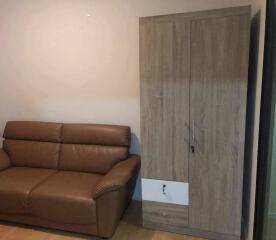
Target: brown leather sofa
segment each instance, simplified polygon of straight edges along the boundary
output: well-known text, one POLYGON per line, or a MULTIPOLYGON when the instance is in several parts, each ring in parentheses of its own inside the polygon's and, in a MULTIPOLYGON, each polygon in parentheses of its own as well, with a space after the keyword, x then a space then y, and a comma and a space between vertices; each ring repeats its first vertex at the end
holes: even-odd
POLYGON ((130 135, 130 128, 123 126, 84 124, 69 124, 34 122, 8 122, 5 128, 4 135, 3 149, 0 149, 0 220, 9 221, 83 233, 108 238, 112 236, 118 224, 123 213, 131 199, 140 165, 140 156, 129 155, 130 135))

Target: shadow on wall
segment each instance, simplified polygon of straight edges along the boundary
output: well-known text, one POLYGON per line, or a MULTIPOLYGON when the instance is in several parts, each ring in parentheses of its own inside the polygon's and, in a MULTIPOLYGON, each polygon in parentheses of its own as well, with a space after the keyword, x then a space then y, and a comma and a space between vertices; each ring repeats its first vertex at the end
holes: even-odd
POLYGON ((245 154, 244 173, 244 181, 243 204, 243 219, 244 227, 243 232, 245 239, 247 239, 248 233, 248 226, 250 211, 250 200, 251 188, 250 190, 251 182, 252 162, 253 144, 254 124, 255 124, 254 120, 256 99, 257 80, 258 58, 259 34, 260 30, 260 18, 262 12, 258 11, 252 20, 251 25, 250 53, 249 60, 249 74, 247 98, 247 106, 246 129, 245 154))
MULTIPOLYGON (((131 137, 131 144, 130 153, 135 154, 140 154, 140 143, 139 139, 134 132, 133 134, 132 132, 131 137)), ((141 201, 142 199, 142 193, 141 178, 141 174, 139 174, 136 184, 135 190, 133 195, 133 199, 136 200, 141 201)))
POLYGON ((132 132, 131 135, 131 142, 130 153, 135 154, 140 154, 140 143, 139 139, 136 134, 132 132))

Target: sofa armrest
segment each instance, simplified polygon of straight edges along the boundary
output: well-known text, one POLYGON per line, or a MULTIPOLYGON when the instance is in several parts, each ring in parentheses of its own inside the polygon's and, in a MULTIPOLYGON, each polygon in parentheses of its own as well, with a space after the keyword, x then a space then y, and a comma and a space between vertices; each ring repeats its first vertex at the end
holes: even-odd
POLYGON ((140 169, 140 156, 131 155, 128 159, 117 164, 112 168, 100 182, 96 188, 93 198, 95 199, 97 208, 98 230, 98 235, 104 238, 111 238, 115 231, 116 227, 119 223, 123 213, 131 200, 134 190, 138 173, 140 169))
POLYGON ((10 165, 10 160, 6 152, 1 148, 0 149, 0 171, 4 170, 10 167, 11 163, 10 165))
POLYGON ((137 155, 130 155, 128 159, 120 162, 113 167, 100 182, 97 186, 95 191, 92 198, 96 199, 108 192, 117 190, 125 186, 128 182, 140 169, 140 157, 137 155))

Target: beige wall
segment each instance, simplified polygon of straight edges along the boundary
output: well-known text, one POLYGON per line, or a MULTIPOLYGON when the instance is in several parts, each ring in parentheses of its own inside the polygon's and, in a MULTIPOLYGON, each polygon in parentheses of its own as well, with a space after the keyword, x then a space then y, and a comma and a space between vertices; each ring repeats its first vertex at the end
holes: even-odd
MULTIPOLYGON (((252 4, 253 8, 253 15, 263 8, 263 0, 129 0, 0 0, 0 135, 7 120, 32 120, 74 122, 92 122, 130 125, 135 135, 131 152, 139 152, 138 144, 140 123, 139 100, 139 40, 138 17, 165 14, 252 4)), ((258 76, 256 80, 256 105, 258 108, 260 93, 261 65, 261 46, 260 48, 258 76)), ((254 139, 257 138, 258 110, 256 114, 254 139)), ((252 157, 256 160, 256 148, 252 157)), ((254 185, 254 173, 251 180, 254 185)), ((254 141, 255 149, 258 142, 254 141)), ((261 39, 264 37, 261 29, 261 39)))
MULTIPOLYGON (((194 0, 130 0, 24 0, 0 0, 0 106, 0 135, 7 120, 37 120, 75 122, 91 122, 125 124, 130 125, 139 139, 139 65, 138 18, 144 16, 164 14, 248 4, 252 1, 194 0)), ((137 152, 137 144, 132 148, 137 152)))

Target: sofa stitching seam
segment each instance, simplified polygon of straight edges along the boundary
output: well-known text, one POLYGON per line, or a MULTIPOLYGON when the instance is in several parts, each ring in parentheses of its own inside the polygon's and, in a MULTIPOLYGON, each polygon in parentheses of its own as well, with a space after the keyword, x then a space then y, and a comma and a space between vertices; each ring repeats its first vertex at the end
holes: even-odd
POLYGON ((61 154, 61 150, 63 142, 63 132, 64 124, 62 124, 60 130, 60 135, 59 148, 58 157, 57 166, 57 170, 60 170, 60 166, 61 154))
POLYGON ((31 194, 34 190, 35 189, 41 185, 45 182, 51 177, 57 174, 58 172, 58 170, 55 170, 57 171, 53 173, 48 176, 40 182, 31 188, 27 195, 26 202, 25 201, 25 206, 27 211, 26 211, 29 215, 29 211, 30 197, 31 194))

